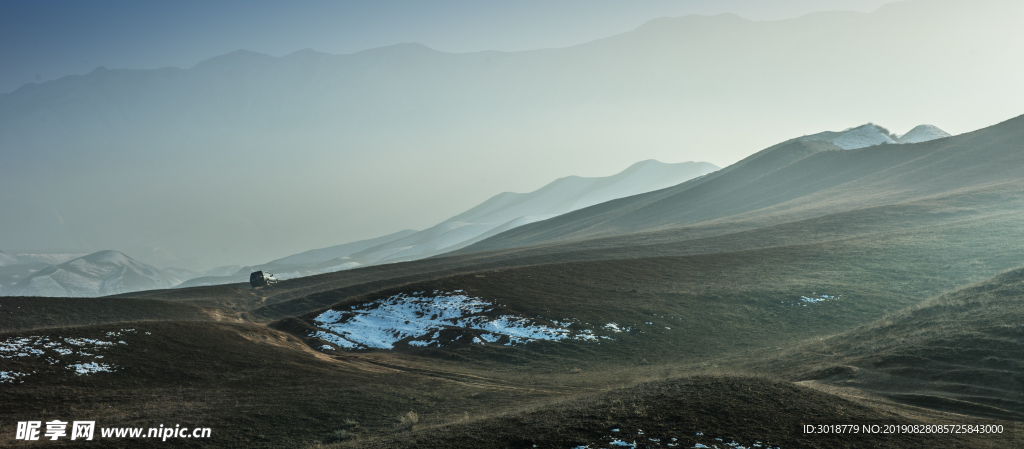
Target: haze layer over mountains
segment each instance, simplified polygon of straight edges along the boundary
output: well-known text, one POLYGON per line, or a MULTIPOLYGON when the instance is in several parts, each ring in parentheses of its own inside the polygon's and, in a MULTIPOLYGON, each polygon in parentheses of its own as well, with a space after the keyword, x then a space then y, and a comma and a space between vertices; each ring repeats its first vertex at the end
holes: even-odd
MULTIPOLYGON (((805 156, 818 152, 849 151, 879 146, 890 152, 900 152, 899 143, 908 145, 946 138, 948 134, 933 125, 920 125, 904 135, 891 134, 886 128, 870 123, 838 132, 824 132, 792 139, 757 153, 725 170, 729 175, 714 181, 715 187, 693 190, 693 184, 708 176, 717 177, 718 167, 705 163, 666 164, 651 160, 636 163, 617 175, 600 178, 567 177, 555 181, 536 191, 524 194, 502 193, 467 211, 423 231, 406 230, 376 238, 311 250, 258 265, 217 267, 200 273, 178 269, 156 269, 114 251, 102 251, 79 258, 74 255, 39 256, 29 255, 15 257, 0 253, 0 295, 89 297, 138 291, 247 282, 250 271, 261 270, 276 272, 279 279, 289 279, 382 264, 416 260, 458 251, 462 254, 496 249, 495 244, 514 237, 516 228, 582 209, 581 213, 621 208, 626 201, 625 217, 628 221, 643 222, 645 214, 627 204, 643 204, 651 196, 639 194, 677 191, 683 202, 701 205, 669 219, 658 218, 659 228, 673 228, 685 223, 734 210, 728 204, 744 204, 745 208, 769 204, 786 198, 763 194, 780 188, 770 183, 746 194, 741 194, 751 180, 765 182, 765 176, 779 170, 778 164, 785 161, 794 164, 805 156)), ((628 229, 613 225, 614 233, 649 232, 651 228, 628 229)), ((508 248, 535 245, 531 239, 501 246, 508 248)), ((578 228, 581 215, 573 213, 568 229, 578 228)), ((886 154, 871 164, 885 164, 893 155, 886 154)), ((657 206, 652 211, 663 216, 668 209, 657 206)), ((553 220, 557 234, 567 226, 553 220)), ((848 174, 854 178, 872 174, 855 171, 848 174)), ((601 227, 595 223, 582 227, 589 231, 601 227)), ((890 194, 881 191, 879 198, 888 202, 890 194)), ((817 172, 802 177, 808 181, 821 174, 817 172)), ((827 174, 841 167, 823 170, 827 174)))
POLYGON ((272 271, 281 279, 285 279, 350 269, 362 266, 416 260, 453 251, 517 227, 611 200, 666 188, 715 171, 719 168, 711 164, 690 162, 670 164, 649 160, 640 162, 613 176, 596 178, 572 176, 559 179, 535 191, 523 194, 507 192, 495 196, 469 210, 422 231, 404 231, 372 239, 312 250, 255 266, 237 267, 237 272, 213 276, 199 276, 181 286, 188 286, 246 282, 250 272, 257 269, 272 271))
POLYGON ((172 268, 160 270, 115 251, 102 251, 87 255, 31 255, 13 256, 0 252, 0 296, 36 296, 91 297, 148 290, 241 282, 247 282, 251 271, 259 269, 277 272, 280 279, 285 279, 350 269, 360 266, 420 259, 459 249, 509 229, 610 200, 666 188, 718 170, 713 164, 692 162, 669 164, 649 160, 640 162, 613 176, 596 178, 572 176, 557 180, 536 191, 522 194, 505 192, 461 214, 423 231, 407 230, 375 238, 311 250, 255 266, 222 266, 201 272, 172 268))
POLYGON ((503 191, 531 191, 565 174, 606 175, 641 159, 702 160, 724 166, 759 148, 796 136, 873 120, 903 132, 922 122, 935 123, 956 134, 1016 115, 1024 93, 992 87, 1010 85, 1021 77, 1019 48, 1005 43, 1021 41, 1019 1, 956 2, 943 0, 894 3, 872 13, 823 13, 777 22, 753 22, 730 15, 657 19, 624 34, 565 49, 449 54, 410 43, 347 55, 332 55, 305 50, 281 58, 241 51, 204 61, 189 69, 105 70, 25 87, 0 97, 0 230, 0 247, 13 253, 117 251, 158 268, 177 267, 199 272, 221 265, 244 265, 411 228, 423 230, 503 191))

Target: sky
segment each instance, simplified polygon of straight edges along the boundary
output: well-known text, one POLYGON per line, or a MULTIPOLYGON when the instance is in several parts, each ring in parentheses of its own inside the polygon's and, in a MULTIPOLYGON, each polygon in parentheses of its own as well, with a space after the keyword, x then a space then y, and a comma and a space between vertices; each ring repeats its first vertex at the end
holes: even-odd
POLYGON ((520 0, 516 1, 462 0, 395 0, 349 1, 302 0, 285 2, 228 0, 224 1, 181 0, 170 2, 115 0, 82 1, 78 0, 1 0, 0 5, 0 93, 10 92, 25 84, 56 79, 67 75, 87 73, 100 66, 108 68, 152 69, 170 66, 188 69, 202 60, 241 49, 281 56, 305 48, 339 55, 392 44, 414 42, 447 52, 469 52, 485 50, 513 51, 572 46, 634 29, 646 21, 660 17, 731 12, 752 20, 774 20, 795 17, 815 11, 848 10, 868 12, 891 0, 520 0))

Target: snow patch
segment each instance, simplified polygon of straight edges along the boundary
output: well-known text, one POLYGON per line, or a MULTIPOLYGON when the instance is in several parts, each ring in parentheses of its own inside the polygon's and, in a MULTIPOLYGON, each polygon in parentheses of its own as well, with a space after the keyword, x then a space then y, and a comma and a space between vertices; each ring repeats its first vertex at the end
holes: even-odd
POLYGON ((564 340, 597 341, 591 330, 573 332, 570 321, 545 323, 529 318, 511 315, 494 315, 494 303, 460 293, 438 293, 414 292, 410 294, 400 294, 352 307, 348 310, 328 310, 314 318, 313 322, 319 329, 309 335, 345 349, 393 349, 397 343, 418 347, 447 345, 441 337, 443 332, 450 337, 447 341, 455 341, 465 337, 473 343, 481 345, 489 344, 520 345, 535 341, 559 341, 564 340))
POLYGON ((99 372, 113 372, 114 370, 112 366, 105 364, 101 364, 94 362, 89 363, 80 363, 67 366, 68 369, 75 371, 77 375, 84 375, 93 374, 99 372))
MULTIPOLYGON (((0 359, 7 359, 29 357, 43 360, 51 365, 67 363, 67 368, 73 370, 80 375, 91 374, 97 372, 111 372, 115 369, 112 365, 98 363, 93 360, 105 358, 100 353, 116 345, 128 345, 123 339, 116 342, 83 337, 54 337, 36 335, 25 337, 10 337, 4 340, 0 340, 0 359)), ((106 332, 107 337, 115 337, 135 333, 135 328, 106 332)), ((16 375, 22 377, 29 374, 21 373, 4 372, 4 378, 0 382, 10 382, 9 378, 16 375)))
POLYGON ((627 447, 634 448, 641 447, 662 447, 663 442, 668 448, 687 447, 708 449, 721 448, 723 444, 726 448, 737 449, 780 449, 780 447, 764 444, 760 440, 746 446, 734 440, 727 442, 722 438, 715 438, 705 437, 703 432, 696 432, 696 437, 669 438, 665 437, 657 438, 650 435, 645 435, 642 430, 638 430, 634 433, 621 433, 619 428, 611 429, 611 433, 618 433, 618 435, 601 437, 600 441, 574 447, 573 449, 588 449, 606 447, 627 447), (649 443, 657 443, 652 446, 649 443), (680 446, 692 444, 692 446, 680 446), (639 444, 636 439, 641 440, 639 444))
POLYGON ((795 300, 791 301, 780 301, 780 303, 795 306, 804 306, 818 304, 825 302, 836 301, 841 299, 843 295, 838 295, 818 294, 815 292, 808 296, 801 296, 795 300))
POLYGON ((628 332, 633 329, 630 327, 622 327, 616 323, 607 323, 609 324, 604 325, 604 329, 617 333, 628 332))
MULTIPOLYGON (((18 380, 18 377, 23 377, 28 375, 28 374, 10 371, 0 371, 0 383, 13 383, 18 380)), ((19 382, 24 382, 23 380, 19 382)))

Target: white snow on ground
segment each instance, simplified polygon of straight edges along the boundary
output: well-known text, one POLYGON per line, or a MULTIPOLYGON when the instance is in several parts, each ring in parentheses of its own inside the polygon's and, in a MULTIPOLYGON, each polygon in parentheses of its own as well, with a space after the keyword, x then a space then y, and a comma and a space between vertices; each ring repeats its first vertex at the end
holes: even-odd
POLYGON ((77 339, 73 338, 66 338, 63 340, 70 344, 77 346, 95 345, 100 346, 109 346, 114 344, 113 342, 109 342, 92 339, 84 338, 77 339))
POLYGON ((808 303, 818 303, 823 302, 829 300, 833 300, 838 298, 838 296, 832 296, 822 294, 824 295, 810 297, 804 296, 799 297, 801 301, 808 303))
MULTIPOLYGON (((5 340, 0 340, 0 359, 10 359, 27 357, 36 358, 42 358, 51 365, 68 363, 67 367, 80 375, 84 375, 99 372, 114 372, 115 366, 95 362, 87 359, 101 359, 105 356, 98 354, 115 345, 128 345, 124 340, 110 341, 81 337, 69 337, 29 336, 27 337, 10 337, 5 340)), ((4 371, 0 371, 4 373, 0 378, 0 383, 11 382, 12 376, 24 377, 29 374, 4 371)), ((106 332, 107 337, 119 337, 129 334, 135 333, 135 328, 106 332)))
POLYGON ((14 383, 17 379, 19 377, 27 376, 28 374, 10 371, 0 371, 0 383, 14 383))
MULTIPOLYGON (((676 448, 687 447, 709 449, 717 448, 724 449, 780 449, 780 446, 774 446, 757 441, 746 445, 734 441, 726 442, 721 438, 712 438, 705 436, 703 432, 697 432, 695 437, 681 439, 673 437, 669 438, 656 438, 650 435, 645 435, 641 429, 631 434, 627 432, 614 436, 604 436, 600 442, 594 442, 584 445, 575 446, 571 449, 595 449, 608 447, 613 448, 619 447, 632 448, 642 447, 653 448, 661 447, 676 448), (683 441, 693 441, 693 446, 686 445, 682 447, 683 441)), ((620 429, 612 429, 612 432, 619 433, 620 429)))
POLYGON ((67 366, 67 368, 75 371, 77 375, 86 375, 101 372, 113 372, 114 370, 112 366, 105 364, 101 364, 94 362, 89 363, 80 363, 67 366))
MULTIPOLYGON (((443 330, 450 338, 453 332, 458 335, 449 341, 457 340, 463 336, 469 336, 469 341, 478 344, 492 344, 517 345, 539 340, 552 341, 568 340, 598 341, 591 330, 572 331, 569 320, 551 325, 527 318, 511 315, 493 315, 494 303, 463 294, 438 292, 428 295, 424 292, 415 292, 411 295, 401 294, 353 307, 348 310, 327 310, 313 319, 319 330, 309 335, 345 349, 360 349, 371 348, 392 349, 399 342, 418 347, 431 346, 440 347, 446 344, 440 335, 443 330)), ((610 329, 623 332, 618 326, 612 323, 610 329)))
POLYGON ((818 294, 815 292, 808 296, 800 296, 796 301, 780 301, 780 303, 795 306, 804 306, 822 303, 824 302, 840 300, 843 295, 838 295, 818 294))
POLYGON ((628 327, 624 328, 620 327, 617 323, 609 323, 604 326, 605 330, 606 329, 616 333, 627 332, 631 330, 633 329, 628 327))

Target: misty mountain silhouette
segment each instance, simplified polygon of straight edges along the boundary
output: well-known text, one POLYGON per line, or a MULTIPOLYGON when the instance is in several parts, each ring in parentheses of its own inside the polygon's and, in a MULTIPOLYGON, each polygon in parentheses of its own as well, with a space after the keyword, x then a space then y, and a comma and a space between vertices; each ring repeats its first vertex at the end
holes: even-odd
POLYGON ((246 267, 231 276, 207 276, 195 278, 183 283, 182 287, 240 282, 248 277, 250 271, 258 269, 271 271, 282 279, 332 272, 370 265, 422 259, 455 250, 516 227, 610 200, 666 188, 715 171, 718 167, 705 162, 663 163, 652 159, 634 164, 618 174, 605 177, 586 177, 572 176, 561 178, 529 193, 501 193, 466 211, 426 230, 418 231, 404 231, 378 238, 348 243, 327 248, 308 251, 252 267, 246 267))
POLYGON ((195 270, 293 254, 346 234, 364 234, 381 223, 339 230, 350 214, 383 221, 371 205, 386 201, 399 210, 413 210, 423 198, 364 188, 383 178, 390 185, 472 205, 480 200, 463 189, 429 181, 430 173, 461 173, 480 187, 497 192, 513 177, 531 176, 537 186, 575 160, 652 146, 702 150, 713 146, 737 156, 751 147, 742 137, 820 126, 820 105, 842 104, 845 113, 872 117, 880 106, 914 116, 947 99, 929 88, 907 90, 920 78, 951 91, 977 85, 980 74, 999 74, 1005 58, 999 52, 971 55, 974 48, 998 48, 1020 30, 1015 22, 1003 28, 1003 18, 1020 17, 1021 2, 995 1, 969 2, 933 1, 891 3, 870 14, 842 12, 812 14, 792 20, 754 22, 729 14, 657 19, 629 32, 567 48, 516 52, 445 53, 416 44, 402 44, 338 56, 305 49, 279 58, 242 50, 213 58, 186 69, 104 69, 23 87, 0 97, 0 190, 21 192, 2 201, 0 248, 65 248, 69 252, 116 247, 147 263, 195 270), (263 211, 267 203, 289 204, 301 201, 321 212, 301 224, 263 211), (348 201, 344 212, 333 206, 340 192, 357 192, 362 202, 348 201), (193 233, 197 217, 213 217, 214 222, 193 233), (104 198, 87 207, 69 191, 84 198, 104 198), (906 23, 917 25, 913 39, 906 39, 906 23), (300 180, 282 173, 302 173, 300 180))

